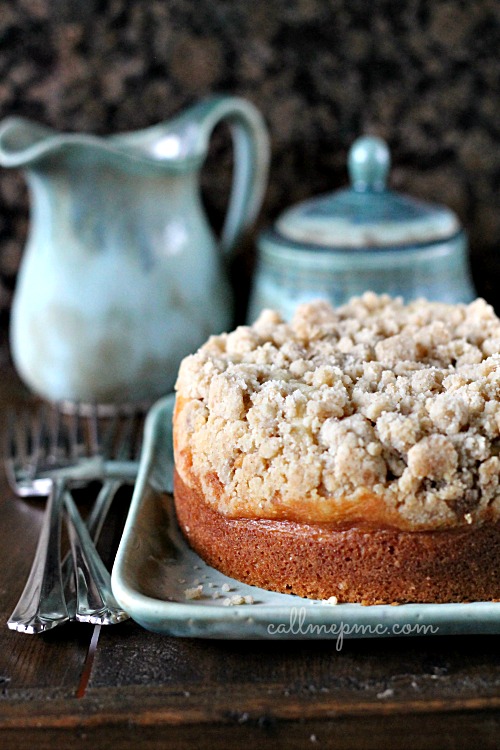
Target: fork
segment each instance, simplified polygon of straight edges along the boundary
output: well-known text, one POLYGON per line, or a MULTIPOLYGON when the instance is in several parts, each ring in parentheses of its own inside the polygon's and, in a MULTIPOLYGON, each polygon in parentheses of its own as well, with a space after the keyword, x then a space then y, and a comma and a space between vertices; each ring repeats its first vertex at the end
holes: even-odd
MULTIPOLYGON (((110 575, 98 555, 86 558, 86 550, 91 549, 92 540, 97 542, 113 498, 126 479, 124 478, 105 480, 87 520, 83 523, 74 503, 70 503, 66 508, 70 517, 70 523, 68 527, 75 568, 76 596, 76 606, 75 617, 77 621, 97 624, 115 624, 129 618, 127 613, 119 607, 112 593, 110 575), (85 538, 85 547, 78 543, 85 538)), ((117 466, 128 458, 130 454, 138 460, 141 445, 142 429, 140 429, 143 416, 131 414, 127 417, 115 448, 108 446, 104 453, 114 455, 117 466), (135 439, 133 434, 135 425, 137 429, 135 439)), ((116 436, 117 431, 114 427, 109 434, 116 436)))
POLYGON ((22 632, 39 633, 57 626, 74 617, 82 621, 106 624, 118 622, 127 617, 112 595, 109 574, 96 551, 88 530, 82 520, 71 495, 67 490, 69 483, 83 483, 100 478, 105 480, 89 519, 91 532, 98 535, 114 494, 122 483, 134 478, 137 465, 133 462, 124 462, 119 460, 126 457, 127 440, 123 440, 116 461, 105 461, 112 453, 109 437, 103 445, 102 455, 98 454, 98 445, 95 413, 89 419, 91 451, 90 457, 78 437, 78 422, 72 419, 64 446, 60 438, 60 414, 55 411, 56 423, 49 426, 43 410, 39 422, 27 424, 25 417, 15 435, 11 425, 10 455, 6 462, 8 479, 17 493, 22 496, 49 495, 33 564, 24 591, 8 622, 8 627, 22 632), (76 602, 69 608, 65 596, 65 580, 70 577, 73 570, 70 557, 60 566, 60 534, 63 505, 68 512, 68 527, 76 574, 76 602), (107 473, 115 479, 106 482, 107 473))

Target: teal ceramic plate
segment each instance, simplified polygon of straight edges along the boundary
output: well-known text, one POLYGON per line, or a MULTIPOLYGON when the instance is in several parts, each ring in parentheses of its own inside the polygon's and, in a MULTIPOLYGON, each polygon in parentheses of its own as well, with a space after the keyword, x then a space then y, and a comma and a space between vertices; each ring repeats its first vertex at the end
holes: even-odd
POLYGON ((171 493, 173 465, 171 425, 174 397, 169 395, 154 406, 147 418, 143 455, 128 517, 112 574, 113 590, 118 601, 134 620, 149 630, 175 636, 229 639, 336 639, 339 647, 344 639, 355 637, 384 637, 461 634, 500 633, 500 603, 483 602, 460 604, 411 604, 396 606, 366 606, 351 604, 334 605, 267 591, 246 585, 225 576, 205 564, 186 544, 177 526, 171 493))

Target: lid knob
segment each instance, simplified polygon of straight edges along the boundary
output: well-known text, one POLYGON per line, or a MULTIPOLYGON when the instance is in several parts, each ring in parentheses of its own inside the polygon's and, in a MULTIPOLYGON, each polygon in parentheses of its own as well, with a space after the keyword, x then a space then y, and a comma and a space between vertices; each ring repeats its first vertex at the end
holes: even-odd
POLYGON ((390 166, 390 154, 387 144, 380 138, 372 136, 358 138, 351 147, 348 156, 348 168, 351 185, 355 191, 375 191, 380 192, 385 190, 387 177, 390 166))

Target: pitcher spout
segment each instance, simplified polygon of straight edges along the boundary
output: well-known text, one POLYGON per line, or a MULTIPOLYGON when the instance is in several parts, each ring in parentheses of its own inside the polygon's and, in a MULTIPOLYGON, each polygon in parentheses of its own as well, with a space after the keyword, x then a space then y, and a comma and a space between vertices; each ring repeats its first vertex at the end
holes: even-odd
POLYGON ((25 167, 39 159, 56 148, 61 138, 58 132, 50 128, 31 121, 22 117, 8 117, 0 123, 0 164, 5 167, 25 167))
POLYGON ((168 122, 139 131, 104 137, 83 133, 64 133, 22 117, 14 116, 7 118, 0 123, 0 166, 11 168, 30 168, 56 153, 71 154, 85 149, 121 165, 132 162, 146 165, 150 167, 176 171, 190 169, 199 165, 203 159, 206 149, 205 143, 200 142, 195 124, 179 120, 179 128, 176 120, 172 128, 168 122))

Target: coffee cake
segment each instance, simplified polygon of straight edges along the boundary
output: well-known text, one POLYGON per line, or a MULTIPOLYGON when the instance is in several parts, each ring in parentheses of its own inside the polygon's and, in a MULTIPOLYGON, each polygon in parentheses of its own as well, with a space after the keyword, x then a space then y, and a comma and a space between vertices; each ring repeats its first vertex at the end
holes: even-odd
POLYGON ((421 300, 405 305, 402 300, 368 293, 335 310, 323 300, 300 306, 289 324, 274 311, 264 311, 255 323, 212 338, 193 355, 182 361, 178 377, 174 432, 176 471, 176 505, 181 526, 194 548, 214 566, 249 583, 308 596, 369 603, 392 601, 449 601, 499 598, 500 526, 500 320, 481 298, 469 305, 451 305, 421 300))

